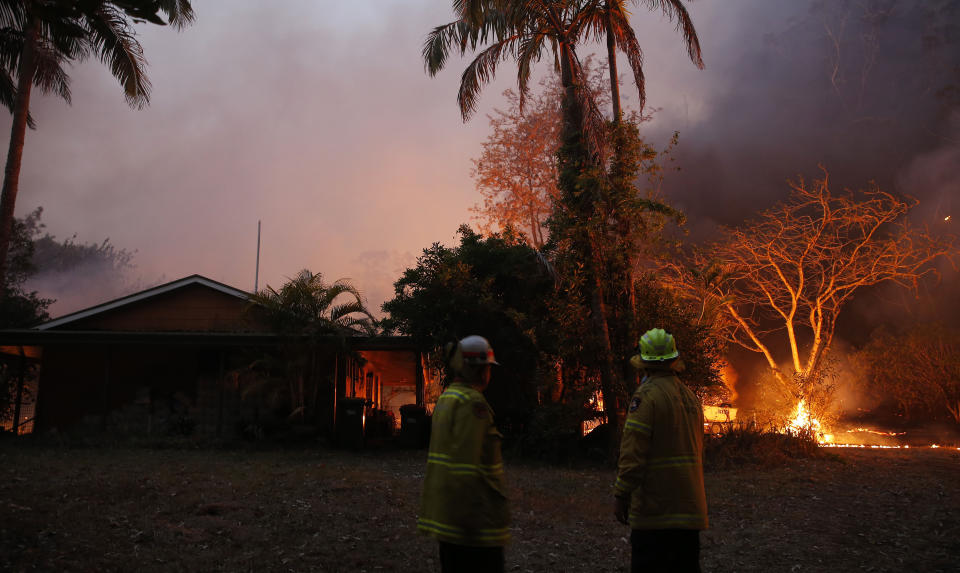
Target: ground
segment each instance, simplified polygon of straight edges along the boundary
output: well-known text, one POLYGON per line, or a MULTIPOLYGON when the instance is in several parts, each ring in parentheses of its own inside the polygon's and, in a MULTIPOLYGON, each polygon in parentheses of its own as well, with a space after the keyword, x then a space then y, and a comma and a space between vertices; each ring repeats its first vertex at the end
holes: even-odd
MULTIPOLYGON (((136 449, 71 449, 0 443, 0 571, 383 571, 438 572, 435 543, 415 533, 415 518, 425 461, 424 450, 386 450, 356 453, 319 449, 288 451, 136 449)), ((778 468, 747 467, 706 473, 711 528, 702 535, 702 563, 705 572, 958 571, 960 564, 960 453, 956 448, 896 450, 841 450, 831 459, 796 460, 778 468)), ((513 541, 507 550, 507 571, 529 572, 624 571, 629 559, 628 530, 613 521, 610 491, 614 471, 600 466, 568 468, 507 461, 507 476, 512 490, 513 541)))

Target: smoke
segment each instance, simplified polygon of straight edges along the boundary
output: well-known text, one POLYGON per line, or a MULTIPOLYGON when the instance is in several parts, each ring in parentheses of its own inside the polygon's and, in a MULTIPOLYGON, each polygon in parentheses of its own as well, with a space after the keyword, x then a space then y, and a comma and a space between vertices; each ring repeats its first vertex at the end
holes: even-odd
MULTIPOLYGON (((922 179, 910 174, 921 154, 933 156, 956 145, 955 136, 941 128, 958 102, 950 96, 960 83, 956 70, 960 53, 951 42, 959 26, 941 18, 960 15, 960 2, 939 3, 935 8, 921 1, 807 2, 757 0, 737 5, 740 18, 714 30, 703 28, 709 86, 700 103, 709 109, 690 120, 682 106, 663 108, 655 121, 665 134, 679 128, 682 140, 677 155, 683 170, 665 184, 668 194, 689 214, 694 233, 704 237, 717 224, 738 224, 751 213, 767 207, 786 196, 786 179, 816 175, 818 163, 828 168, 838 186, 862 187, 875 180, 885 190, 911 194, 925 204, 941 201, 949 173, 929 173, 922 179)), ((950 167, 947 160, 929 162, 923 167, 950 167)))
MULTIPOLYGON (((706 70, 677 71, 690 77, 668 87, 687 90, 650 97, 660 107, 647 130, 652 139, 663 140, 678 129, 681 141, 674 155, 681 171, 668 175, 663 188, 668 199, 686 213, 692 241, 714 240, 718 227, 739 225, 788 196, 787 179, 818 177, 820 164, 829 169, 833 188, 865 188, 873 181, 883 190, 919 200, 910 220, 935 232, 951 232, 957 221, 943 221, 952 212, 960 181, 960 100, 960 0, 933 3, 916 0, 819 1, 754 0, 723 6, 702 3, 690 8, 700 33, 706 70)), ((948 264, 941 264, 942 281, 925 284, 920 297, 892 285, 861 291, 840 317, 835 343, 839 348, 864 342, 877 325, 907 321, 960 320, 960 304, 955 295, 960 284, 957 271, 948 264)), ((742 376, 736 387, 744 403, 764 401, 754 390, 766 367, 754 353, 734 352, 730 359, 742 376)), ((861 406, 846 371, 839 386, 845 388, 844 404, 861 406)), ((837 351, 838 362, 846 370, 846 349, 837 351)), ((655 68, 648 76, 651 83, 658 81, 655 68)), ((677 37, 664 39, 678 45, 677 37)))
POLYGON ((366 287, 363 293, 368 309, 378 318, 384 317, 381 307, 384 302, 393 298, 394 294, 392 283, 400 278, 404 271, 416 264, 416 256, 409 252, 401 252, 394 250, 363 251, 354 262, 354 268, 359 268, 356 285, 366 287))

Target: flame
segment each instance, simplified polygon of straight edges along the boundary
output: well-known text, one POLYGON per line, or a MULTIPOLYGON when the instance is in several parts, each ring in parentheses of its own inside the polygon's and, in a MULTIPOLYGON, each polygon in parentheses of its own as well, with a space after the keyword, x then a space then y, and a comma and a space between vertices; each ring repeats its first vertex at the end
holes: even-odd
MULTIPOLYGON (((819 445, 823 447, 845 448, 882 449, 910 449, 911 445, 891 445, 838 443, 834 442, 834 435, 825 432, 820 421, 812 416, 811 412, 806 407, 805 400, 801 399, 797 405, 794 415, 786 427, 786 431, 791 433, 810 432, 815 436, 819 445)), ((907 432, 885 432, 862 427, 847 430, 847 433, 864 432, 884 436, 895 437, 905 435, 907 432)), ((942 449, 940 444, 931 444, 926 448, 933 449, 942 449)), ((956 451, 960 451, 960 447, 956 447, 956 451)))
POLYGON ((888 432, 870 429, 868 428, 856 428, 848 430, 847 429, 847 433, 854 433, 859 432, 876 434, 877 435, 894 437, 904 435, 907 433, 905 432, 888 432))
POLYGON ((787 431, 793 433, 798 433, 807 431, 811 432, 819 444, 827 444, 833 442, 833 435, 825 432, 820 421, 812 416, 812 413, 807 409, 804 398, 798 402, 794 415, 787 425, 787 431))
POLYGON ((736 385, 739 377, 736 371, 729 364, 725 364, 721 370, 721 380, 724 385, 731 393, 729 401, 736 404, 738 397, 738 393, 736 389, 736 385))

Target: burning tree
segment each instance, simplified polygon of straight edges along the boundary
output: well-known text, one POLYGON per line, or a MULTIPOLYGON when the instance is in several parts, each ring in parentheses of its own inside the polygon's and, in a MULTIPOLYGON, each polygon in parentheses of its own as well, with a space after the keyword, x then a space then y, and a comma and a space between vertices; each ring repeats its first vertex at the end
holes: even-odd
POLYGON ((759 219, 727 232, 726 238, 694 256, 694 270, 679 273, 687 292, 697 297, 703 314, 711 313, 723 322, 728 340, 763 356, 780 390, 798 400, 808 397, 817 382, 824 358, 832 343, 838 317, 843 308, 861 288, 889 282, 916 291, 922 279, 937 273, 935 262, 944 257, 954 261, 958 251, 954 236, 934 236, 928 229, 911 226, 905 216, 917 202, 901 199, 875 187, 857 192, 832 193, 827 170, 821 166, 822 177, 809 184, 802 179, 791 183, 790 199, 760 214, 759 219), (785 347, 790 354, 786 367, 774 352, 785 347))

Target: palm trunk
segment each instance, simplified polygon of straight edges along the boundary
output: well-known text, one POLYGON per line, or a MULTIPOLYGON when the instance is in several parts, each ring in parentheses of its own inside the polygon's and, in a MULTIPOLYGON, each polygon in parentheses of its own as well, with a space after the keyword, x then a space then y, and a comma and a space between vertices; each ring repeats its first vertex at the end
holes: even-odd
POLYGON ((613 108, 613 121, 615 125, 619 125, 622 115, 616 54, 616 50, 613 32, 611 0, 606 0, 606 32, 607 48, 611 93, 611 100, 613 108))
POLYGON ((35 17, 25 32, 24 45, 21 56, 17 90, 14 101, 13 119, 4 179, 0 201, 0 299, 7 295, 7 258, 13 229, 15 206, 19 183, 19 179, 29 108, 30 96, 36 65, 36 45, 39 26, 38 21, 35 17))

